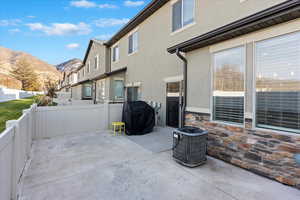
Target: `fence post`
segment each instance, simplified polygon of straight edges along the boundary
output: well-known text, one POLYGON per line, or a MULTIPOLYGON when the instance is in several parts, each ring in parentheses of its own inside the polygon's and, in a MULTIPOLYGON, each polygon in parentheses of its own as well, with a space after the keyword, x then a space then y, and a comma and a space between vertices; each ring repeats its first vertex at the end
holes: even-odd
POLYGON ((105 121, 104 125, 105 124, 104 130, 105 129, 109 129, 110 125, 109 122, 110 124, 110 116, 109 103, 105 103, 103 104, 104 106, 104 114, 105 118, 104 116, 105 121))

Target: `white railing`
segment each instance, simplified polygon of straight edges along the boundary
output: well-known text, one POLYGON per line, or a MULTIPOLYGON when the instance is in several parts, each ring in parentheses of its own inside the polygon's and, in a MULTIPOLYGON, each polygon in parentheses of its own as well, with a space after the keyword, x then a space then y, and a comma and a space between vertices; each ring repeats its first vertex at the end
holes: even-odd
POLYGON ((122 114, 122 104, 102 104, 100 105, 72 106, 42 107, 36 107, 36 105, 32 105, 29 109, 23 111, 23 115, 17 120, 8 121, 6 130, 0 134, 0 200, 17 200, 21 190, 22 184, 21 178, 27 162, 29 158, 33 139, 42 139, 71 134, 82 133, 95 132, 108 129, 112 121, 120 121, 122 114))
POLYGON ((36 105, 32 105, 30 109, 23 111, 23 115, 17 120, 8 121, 6 130, 0 134, 0 199, 6 200, 17 199, 21 188, 20 183, 20 178, 25 167, 27 161, 29 157, 32 143, 32 135, 35 131, 35 117, 36 105))
POLYGON ((43 94, 43 92, 30 91, 26 91, 22 90, 12 89, 0 87, 0 102, 3 102, 13 100, 20 99, 33 96, 39 94, 43 94))

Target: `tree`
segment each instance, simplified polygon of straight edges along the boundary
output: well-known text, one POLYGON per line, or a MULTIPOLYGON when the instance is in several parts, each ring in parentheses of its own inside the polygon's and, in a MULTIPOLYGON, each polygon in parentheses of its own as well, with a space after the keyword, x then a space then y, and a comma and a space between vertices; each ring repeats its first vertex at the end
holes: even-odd
POLYGON ((56 93, 55 93, 57 89, 58 85, 58 81, 53 79, 52 79, 48 76, 45 81, 44 84, 45 89, 46 93, 46 96, 48 96, 52 98, 55 98, 56 97, 56 93))
POLYGON ((13 77, 14 77, 22 83, 22 88, 23 90, 32 91, 37 91, 41 89, 40 86, 39 79, 38 81, 38 76, 34 71, 31 65, 24 59, 22 59, 18 61, 16 65, 11 72, 13 77))

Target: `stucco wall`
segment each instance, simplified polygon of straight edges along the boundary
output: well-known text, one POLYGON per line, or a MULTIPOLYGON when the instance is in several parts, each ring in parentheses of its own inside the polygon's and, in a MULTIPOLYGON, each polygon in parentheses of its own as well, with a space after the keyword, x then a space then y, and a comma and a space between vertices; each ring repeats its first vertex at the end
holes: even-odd
POLYGON ((72 95, 72 99, 77 100, 81 100, 82 96, 81 94, 82 92, 82 86, 80 85, 78 85, 71 88, 72 92, 71 90, 72 95))
POLYGON ((88 55, 85 66, 80 70, 80 76, 79 81, 80 81, 93 78, 106 72, 107 64, 107 58, 106 60, 107 52, 106 47, 102 44, 97 42, 93 42, 89 52, 88 55), (95 57, 98 56, 99 58, 98 62, 99 64, 97 70, 95 67, 95 57), (90 61, 90 72, 87 72, 87 66, 90 61), (84 75, 83 77, 82 75, 82 70, 85 70, 84 75))
MULTIPOLYGON (((166 85, 164 78, 182 75, 182 62, 174 55, 169 55, 166 51, 167 48, 173 45, 212 30, 236 20, 254 13, 284 1, 285 0, 270 0, 266 1, 256 0, 248 0, 242 3, 238 0, 232 1, 220 1, 196 0, 195 23, 189 27, 176 33, 171 33, 171 22, 172 18, 171 1, 157 11, 137 27, 138 35, 138 52, 128 56, 128 39, 129 33, 116 43, 119 45, 120 57, 119 61, 111 65, 112 71, 123 67, 127 67, 126 80, 127 83, 141 82, 141 94, 142 100, 150 100, 162 103, 162 109, 163 123, 165 123, 166 91, 166 85)), ((201 106, 208 106, 208 99, 201 106)), ((203 62, 209 63, 209 61, 200 61, 203 62)))
POLYGON ((245 46, 246 54, 246 67, 245 74, 246 72, 245 95, 246 99, 245 104, 245 113, 246 117, 252 117, 253 111, 253 83, 255 42, 262 40, 298 31, 300 31, 300 18, 289 22, 265 29, 230 40, 207 47, 195 50, 187 53, 186 57, 188 61, 188 81, 187 104, 187 110, 192 112, 211 113, 211 103, 212 79, 211 71, 213 66, 213 54, 216 52, 227 49, 240 46, 245 46))

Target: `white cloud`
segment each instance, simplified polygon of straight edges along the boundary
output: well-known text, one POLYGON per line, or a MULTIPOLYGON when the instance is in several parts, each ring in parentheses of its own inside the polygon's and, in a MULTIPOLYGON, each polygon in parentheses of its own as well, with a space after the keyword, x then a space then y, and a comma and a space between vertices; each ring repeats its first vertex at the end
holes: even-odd
POLYGON ((103 40, 107 40, 111 38, 112 36, 112 34, 101 34, 103 35, 99 35, 95 37, 96 39, 103 40))
POLYGON ((0 20, 0 26, 17 26, 21 24, 19 23, 23 22, 19 19, 10 19, 6 20, 8 19, 2 19, 4 20, 0 20))
POLYGON ((82 22, 81 22, 77 24, 65 23, 53 23, 49 26, 45 25, 41 23, 32 23, 26 24, 31 30, 36 31, 40 31, 46 34, 47 35, 60 35, 58 36, 67 35, 86 35, 90 33, 92 31, 89 25, 82 22))
POLYGON ((128 18, 116 19, 118 18, 101 18, 99 19, 94 21, 94 24, 98 27, 109 27, 122 25, 126 24, 129 20, 128 18))
POLYGON ((67 45, 66 44, 66 48, 71 49, 75 49, 79 47, 80 45, 77 43, 71 43, 67 45))
POLYGON ((30 19, 36 18, 36 16, 30 15, 28 16, 26 17, 28 18, 32 18, 30 19))
POLYGON ((78 1, 71 1, 70 4, 72 6, 77 7, 90 8, 98 6, 96 4, 96 3, 90 1, 84 0, 80 0, 78 1))
POLYGON ((126 0, 124 3, 125 6, 130 7, 137 7, 145 4, 145 2, 141 0, 137 1, 126 0))
POLYGON ((20 32, 20 29, 16 28, 14 29, 7 30, 11 33, 15 33, 20 32))
POLYGON ((86 0, 80 0, 76 1, 71 1, 70 4, 71 6, 81 8, 96 8, 94 7, 103 8, 117 8, 117 6, 112 4, 104 3, 106 4, 97 4, 94 2, 86 0))
POLYGON ((101 8, 109 8, 114 9, 112 8, 117 8, 117 6, 112 4, 99 4, 98 7, 101 8))

